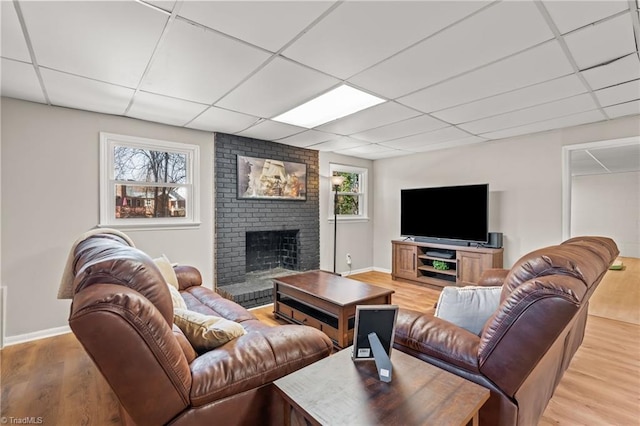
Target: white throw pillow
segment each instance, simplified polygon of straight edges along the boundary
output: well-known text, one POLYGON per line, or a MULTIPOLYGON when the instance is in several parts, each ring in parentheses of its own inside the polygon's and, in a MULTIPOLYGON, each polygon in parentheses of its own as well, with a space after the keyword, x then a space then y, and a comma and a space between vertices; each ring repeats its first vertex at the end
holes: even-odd
POLYGON ((168 258, 163 254, 161 257, 153 259, 154 262, 160 271, 164 278, 166 282, 177 289, 179 289, 179 285, 178 280, 172 265, 168 258))
POLYGON ((171 295, 172 301, 173 306, 174 310, 177 309, 187 310, 188 308, 182 296, 178 290, 174 287, 171 284, 167 283, 167 287, 168 287, 171 295))
POLYGON ((450 286, 443 288, 436 306, 435 316, 452 323, 477 335, 481 333, 484 325, 489 318, 496 310, 500 304, 501 286, 476 286, 456 287, 450 286))

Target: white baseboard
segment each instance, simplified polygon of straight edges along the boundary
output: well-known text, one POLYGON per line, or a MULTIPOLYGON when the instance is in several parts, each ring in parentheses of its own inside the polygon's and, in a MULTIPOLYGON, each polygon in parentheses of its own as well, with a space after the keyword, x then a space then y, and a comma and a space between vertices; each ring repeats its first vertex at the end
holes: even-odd
POLYGON ((63 326, 24 334, 6 337, 4 341, 4 345, 7 346, 23 343, 31 341, 59 335, 64 334, 71 332, 70 327, 67 325, 63 326))
POLYGON ((374 269, 370 267, 368 268, 364 268, 355 270, 347 271, 340 272, 340 275, 344 277, 348 277, 348 276, 361 273, 370 272, 374 269))
POLYGON ((6 319, 6 287, 2 286, 0 289, 0 349, 4 347, 5 343, 6 319))
POLYGON ((390 274, 393 272, 389 269, 373 267, 373 271, 378 272, 386 273, 390 274))

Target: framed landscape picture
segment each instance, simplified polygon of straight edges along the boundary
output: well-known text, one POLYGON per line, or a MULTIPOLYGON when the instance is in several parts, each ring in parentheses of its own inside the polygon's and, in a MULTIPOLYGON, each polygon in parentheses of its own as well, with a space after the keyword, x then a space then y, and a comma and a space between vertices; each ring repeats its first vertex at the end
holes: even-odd
POLYGON ((243 199, 269 199, 292 200, 306 200, 306 164, 272 159, 267 159, 243 156, 237 155, 237 197, 243 199))

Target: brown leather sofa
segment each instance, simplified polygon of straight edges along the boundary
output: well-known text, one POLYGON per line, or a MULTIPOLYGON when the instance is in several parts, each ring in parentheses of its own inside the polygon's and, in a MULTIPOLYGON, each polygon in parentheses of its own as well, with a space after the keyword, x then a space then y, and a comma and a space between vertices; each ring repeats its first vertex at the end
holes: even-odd
POLYGON ((517 261, 511 270, 487 270, 483 276, 479 285, 502 285, 500 306, 486 322, 479 336, 434 316, 432 312, 424 313, 400 309, 397 321, 394 347, 434 365, 488 388, 491 392, 489 399, 479 412, 480 425, 537 425, 562 376, 583 339, 587 318, 589 298, 619 253, 614 241, 605 237, 577 237, 555 246, 543 248, 527 254, 517 261))
POLYGON ((151 258, 116 235, 98 233, 77 244, 73 261, 74 293, 69 322, 71 329, 108 382, 121 404, 123 423, 140 425, 283 424, 284 408, 272 385, 273 381, 329 355, 333 344, 323 333, 310 327, 294 325, 269 326, 262 323, 246 309, 202 286, 200 273, 194 267, 182 266, 175 267, 181 293, 190 310, 223 317, 242 324, 247 333, 213 350, 197 354, 180 329, 173 325, 173 307, 170 294, 161 273, 151 258))

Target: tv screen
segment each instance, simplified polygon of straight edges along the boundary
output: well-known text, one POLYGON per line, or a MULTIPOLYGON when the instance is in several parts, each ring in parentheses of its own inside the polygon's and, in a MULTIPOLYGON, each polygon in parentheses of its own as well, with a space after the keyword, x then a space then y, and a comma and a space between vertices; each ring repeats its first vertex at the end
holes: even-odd
POLYGON ((401 236, 416 237, 427 239, 439 239, 482 243, 486 243, 488 239, 488 184, 408 189, 401 190, 401 236))

